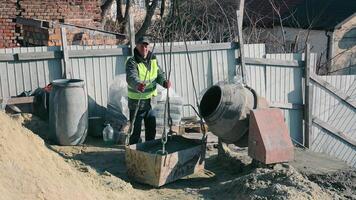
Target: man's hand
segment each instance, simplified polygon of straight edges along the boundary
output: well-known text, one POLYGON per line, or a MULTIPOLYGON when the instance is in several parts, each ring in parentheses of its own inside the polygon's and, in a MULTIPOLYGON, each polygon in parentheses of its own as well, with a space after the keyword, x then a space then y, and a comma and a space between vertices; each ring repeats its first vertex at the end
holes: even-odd
POLYGON ((165 88, 170 88, 171 86, 171 82, 169 80, 165 80, 167 81, 164 81, 163 86, 165 88))
POLYGON ((144 92, 146 85, 143 83, 139 83, 137 87, 137 90, 141 92, 144 92))

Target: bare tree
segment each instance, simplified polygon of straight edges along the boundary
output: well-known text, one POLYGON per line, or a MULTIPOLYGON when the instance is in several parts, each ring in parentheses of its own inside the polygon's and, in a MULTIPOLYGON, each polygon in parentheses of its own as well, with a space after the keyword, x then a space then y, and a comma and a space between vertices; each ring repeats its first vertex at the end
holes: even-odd
MULTIPOLYGON (((101 5, 102 13, 102 17, 104 18, 114 2, 116 2, 116 18, 115 22, 111 22, 110 28, 107 28, 114 31, 117 30, 115 31, 123 32, 127 23, 128 23, 130 10, 131 10, 133 5, 132 4, 133 2, 129 0, 106 0, 102 6, 101 5)), ((145 34, 152 24, 152 19, 158 6, 159 2, 158 0, 145 0, 145 10, 146 10, 144 19, 142 24, 138 29, 136 33, 136 37, 139 37, 145 34)), ((160 14, 162 18, 166 11, 166 5, 167 1, 165 0, 161 0, 160 14)), ((103 23, 107 23, 105 19, 103 23)))
POLYGON ((154 14, 158 4, 158 0, 145 0, 146 14, 144 21, 141 27, 136 34, 135 37, 138 38, 143 35, 145 34, 152 22, 152 18, 154 14))
POLYGON ((116 20, 119 23, 123 25, 121 26, 125 26, 128 20, 130 8, 131 8, 131 1, 129 0, 124 0, 125 2, 125 11, 123 14, 122 12, 124 5, 122 0, 116 0, 117 9, 116 20))

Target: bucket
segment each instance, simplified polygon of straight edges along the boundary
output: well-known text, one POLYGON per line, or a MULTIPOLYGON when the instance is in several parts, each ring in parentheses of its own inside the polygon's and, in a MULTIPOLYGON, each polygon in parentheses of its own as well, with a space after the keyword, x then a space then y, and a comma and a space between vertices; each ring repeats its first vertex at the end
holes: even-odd
POLYGON ((162 149, 161 139, 152 140, 144 143, 142 143, 126 146, 125 151, 125 161, 129 178, 141 183, 144 183, 152 186, 159 187, 184 177, 198 172, 204 169, 205 161, 205 144, 202 144, 201 140, 190 139, 179 136, 173 136, 168 139, 166 146, 166 154, 157 153, 162 149))

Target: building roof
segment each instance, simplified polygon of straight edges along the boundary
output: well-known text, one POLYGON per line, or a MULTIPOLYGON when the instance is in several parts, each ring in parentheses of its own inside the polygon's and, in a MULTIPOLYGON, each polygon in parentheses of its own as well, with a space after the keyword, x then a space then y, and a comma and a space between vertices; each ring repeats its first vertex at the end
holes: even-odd
MULTIPOLYGON (((246 0, 246 14, 250 17, 254 18, 254 20, 258 19, 262 19, 260 24, 260 26, 269 27, 280 24, 278 13, 280 14, 283 25, 290 27, 303 28, 307 28, 323 30, 333 30, 335 26, 356 12, 356 0, 246 0), (270 2, 273 2, 274 6, 272 6, 270 2)), ((249 23, 248 17, 245 17, 245 23, 249 23)))

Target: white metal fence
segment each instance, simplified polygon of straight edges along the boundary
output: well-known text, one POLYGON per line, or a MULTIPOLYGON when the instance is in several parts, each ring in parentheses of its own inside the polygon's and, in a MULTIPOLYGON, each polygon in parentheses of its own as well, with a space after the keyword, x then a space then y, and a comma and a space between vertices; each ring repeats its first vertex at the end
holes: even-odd
POLYGON ((356 75, 339 75, 335 76, 318 76, 312 77, 313 103, 312 111, 313 115, 313 122, 310 148, 317 152, 323 152, 343 160, 347 162, 351 166, 356 167, 356 147, 355 149, 356 141, 356 75))
MULTIPOLYGON (((355 76, 330 76, 320 77, 313 75, 311 81, 312 101, 311 105, 312 115, 312 130, 309 141, 311 149, 320 152, 324 152, 346 161, 350 166, 355 166, 355 149, 356 121, 355 117, 356 91, 355 76)), ((304 63, 302 54, 266 54, 264 44, 249 44, 244 46, 246 61, 247 83, 270 102, 273 107, 278 107, 282 109, 292 138, 297 142, 303 143, 305 138, 303 120, 305 116, 304 107, 305 103, 304 80, 304 63)), ((51 81, 63 77, 62 50, 58 47, 30 47, 27 48, 0 49, 0 99, 11 96, 15 96, 26 90, 33 90, 39 87, 43 87, 51 81)), ((79 78, 85 80, 89 103, 89 116, 104 116, 109 87, 115 76, 126 72, 124 64, 129 54, 129 49, 125 46, 94 46, 90 47, 76 46, 70 46, 68 51, 70 75, 74 78, 79 78)), ((189 42, 188 53, 192 64, 194 81, 199 93, 210 86, 220 81, 233 81, 236 64, 236 50, 238 45, 234 43, 225 43, 211 44, 199 42, 195 44, 189 42)), ((192 88, 192 81, 185 47, 182 43, 178 43, 173 46, 171 55, 169 44, 165 46, 166 56, 164 56, 162 44, 157 46, 155 50, 160 64, 163 69, 167 66, 172 66, 172 76, 173 88, 183 99, 185 103, 196 105, 192 88)), ((184 107, 184 116, 194 115, 193 110, 184 107)), ((312 54, 311 59, 312 67, 315 62, 312 54)))

